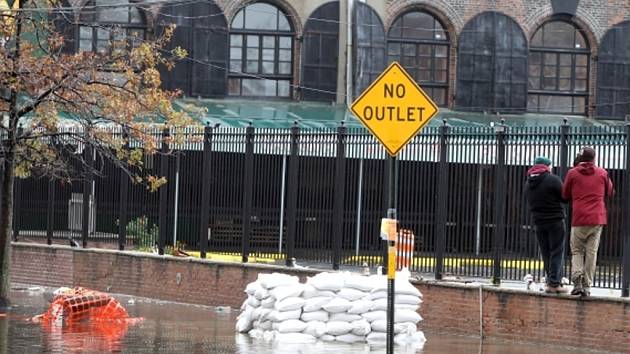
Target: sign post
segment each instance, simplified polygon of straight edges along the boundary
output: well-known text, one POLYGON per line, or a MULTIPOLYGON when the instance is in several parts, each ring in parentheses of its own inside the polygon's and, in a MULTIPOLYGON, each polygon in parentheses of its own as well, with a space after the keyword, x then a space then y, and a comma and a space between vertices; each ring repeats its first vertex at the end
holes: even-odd
POLYGON ((387 241, 387 273, 388 289, 387 312, 387 337, 386 350, 387 354, 393 354, 394 320, 396 253, 396 244, 398 225, 397 221, 395 200, 396 190, 396 156, 400 151, 438 112, 438 108, 409 75, 397 62, 393 62, 353 103, 351 107, 352 112, 360 119, 363 124, 382 144, 390 156, 389 161, 389 185, 387 218, 382 219, 381 230, 381 237, 387 241))

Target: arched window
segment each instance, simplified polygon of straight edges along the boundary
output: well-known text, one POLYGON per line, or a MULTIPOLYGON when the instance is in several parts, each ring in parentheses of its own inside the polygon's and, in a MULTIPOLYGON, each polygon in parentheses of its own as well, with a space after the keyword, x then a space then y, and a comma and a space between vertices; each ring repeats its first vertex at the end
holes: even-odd
POLYGON ((305 84, 303 90, 303 96, 304 100, 334 101, 336 97, 337 81, 338 50, 339 30, 339 1, 334 1, 325 4, 316 9, 311 15, 305 26, 303 43, 304 47, 302 59, 303 65, 303 71, 302 80, 305 84))
POLYGON ((457 88, 455 105, 458 109, 473 111, 494 111, 514 113, 525 111, 527 102, 527 43, 526 38, 520 27, 512 18, 497 12, 485 12, 476 16, 465 24, 459 39, 457 73, 457 88))
POLYGON ((230 58, 228 88, 228 94, 235 96, 260 96, 291 97, 291 84, 293 69, 293 29, 289 20, 284 12, 275 6, 268 3, 259 2, 249 5, 239 11, 232 20, 230 36, 230 58))
POLYGON ((630 20, 616 25, 609 30, 603 37, 599 51, 599 58, 597 72, 597 116, 611 118, 623 118, 630 113, 630 46, 628 45, 630 38, 630 20))
POLYGON ((187 51, 189 57, 175 62, 175 67, 171 70, 161 67, 161 75, 164 88, 170 90, 181 89, 185 95, 195 97, 224 97, 227 89, 227 77, 228 35, 227 22, 221 9, 211 0, 191 2, 176 2, 167 4, 160 9, 160 14, 157 21, 158 25, 157 34, 161 35, 166 25, 173 23, 177 26, 167 47, 167 51, 176 47, 181 47, 187 51))
POLYGON ((139 45, 145 37, 146 25, 142 10, 129 1, 109 0, 92 0, 86 4, 81 11, 78 32, 77 51, 97 52, 104 54, 114 53, 121 50, 126 50, 132 47, 139 45))
POLYGON ((442 25, 436 18, 427 12, 414 11, 403 14, 395 20, 388 33, 388 62, 398 61, 421 86, 426 93, 431 97, 436 104, 443 106, 447 104, 448 78, 449 42, 447 34, 442 25))
POLYGON ((385 68, 386 59, 385 54, 386 45, 384 28, 380 18, 376 11, 367 4, 360 2, 354 2, 353 19, 353 39, 354 63, 353 67, 354 77, 354 97, 358 97, 382 72, 385 68))
POLYGON ((589 45, 584 35, 574 24, 565 21, 556 20, 543 24, 534 34, 531 41, 529 59, 528 110, 536 112, 586 114, 588 102, 589 45))

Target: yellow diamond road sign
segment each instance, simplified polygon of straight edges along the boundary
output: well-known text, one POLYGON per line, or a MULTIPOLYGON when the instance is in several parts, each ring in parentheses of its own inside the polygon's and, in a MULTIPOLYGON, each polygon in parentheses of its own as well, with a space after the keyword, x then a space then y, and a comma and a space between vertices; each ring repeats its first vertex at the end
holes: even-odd
POLYGON ((397 62, 393 62, 352 104, 351 110, 383 145, 391 156, 395 156, 438 112, 438 108, 409 75, 397 62))

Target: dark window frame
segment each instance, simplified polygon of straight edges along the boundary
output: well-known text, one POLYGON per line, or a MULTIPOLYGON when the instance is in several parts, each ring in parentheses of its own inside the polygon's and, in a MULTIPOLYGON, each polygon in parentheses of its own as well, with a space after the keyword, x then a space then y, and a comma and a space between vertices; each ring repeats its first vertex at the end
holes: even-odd
POLYGON ((528 112, 584 115, 588 114, 590 82, 591 62, 590 58, 591 48, 588 38, 582 29, 574 22, 564 19, 555 18, 545 22, 538 27, 531 37, 532 42, 539 31, 542 31, 542 46, 536 46, 530 45, 528 71, 528 104, 527 108, 528 112), (562 22, 573 27, 573 43, 572 48, 564 47, 551 47, 545 45, 545 26, 555 22, 562 22), (561 111, 545 110, 541 108, 541 97, 553 96, 570 98, 571 102, 570 110, 561 111), (545 88, 545 78, 553 78, 555 82, 553 89, 545 88), (562 67, 571 67, 569 78, 560 75, 562 67), (586 46, 585 48, 576 48, 575 46, 578 41, 578 34, 580 34, 586 46), (587 74, 582 78, 578 78, 576 73, 578 68, 585 68, 587 74), (584 90, 576 89, 576 83, 579 79, 585 81, 584 90), (569 56, 571 60, 570 66, 561 64, 561 58, 569 56), (569 89, 561 89, 561 82, 563 80, 569 79, 569 89), (545 76, 545 67, 553 68, 553 76, 545 76), (540 55, 540 60, 539 64, 533 64, 532 55, 540 55), (554 57, 555 64, 550 65, 546 64, 546 57, 554 57), (586 65, 577 65, 578 57, 586 58, 586 65), (583 110, 576 110, 580 107, 576 104, 580 99, 584 99, 583 110), (538 67, 538 74, 531 75, 532 67, 538 67), (538 80, 538 87, 532 87, 532 80, 538 80), (534 108, 530 103, 535 98, 534 108))
POLYGON ((108 42, 113 42, 116 31, 124 31, 124 37, 127 42, 125 50, 130 50, 134 47, 132 43, 136 40, 142 42, 147 38, 148 26, 145 11, 139 4, 132 1, 128 1, 127 11, 128 17, 127 22, 98 21, 99 12, 104 10, 98 7, 97 0, 91 0, 84 5, 79 15, 79 20, 76 25, 75 38, 75 52, 90 52, 105 55, 112 55, 115 49, 113 45, 108 45, 105 52, 98 51, 98 30, 106 28, 110 30, 108 42), (81 28, 87 28, 91 29, 91 50, 81 50, 81 44, 82 39, 81 34, 81 28), (131 22, 131 9, 136 8, 141 20, 139 23, 131 22), (142 31, 142 37, 138 39, 131 38, 130 31, 142 31))
POLYGON ((443 102, 435 102, 439 106, 447 106, 450 87, 449 83, 450 71, 450 35, 446 29, 445 24, 435 15, 429 11, 418 9, 412 9, 397 16, 389 30, 386 38, 387 46, 386 54, 388 63, 394 62, 393 58, 397 57, 400 64, 408 71, 410 71, 402 59, 405 56, 402 47, 403 44, 410 44, 415 46, 415 61, 414 66, 411 70, 418 72, 423 71, 430 73, 430 80, 422 80, 416 75, 411 75, 414 79, 423 89, 428 88, 427 93, 433 99, 433 89, 444 89, 443 102), (434 33, 439 30, 444 33, 446 38, 442 39, 423 39, 406 37, 401 32, 399 37, 392 36, 392 32, 395 28, 395 26, 400 20, 401 28, 405 28, 404 17, 412 13, 420 13, 428 15, 432 18, 433 22, 431 29, 434 33), (421 47, 430 47, 430 69, 422 69, 419 65, 420 53, 421 47), (390 44, 395 43, 400 45, 398 56, 390 54, 390 44), (446 70, 436 68, 437 59, 446 58, 446 70), (438 46, 445 48, 446 56, 442 57, 436 56, 438 46), (445 80, 442 82, 436 80, 437 72, 445 71, 445 80), (435 25, 441 26, 438 29, 435 25))
POLYGON ((630 113, 630 54, 625 48, 625 43, 630 33, 630 21, 623 21, 612 26, 603 36, 598 49, 597 73, 596 88, 596 116, 605 119, 624 120, 630 113))
MULTIPOLYGON (((295 31, 293 23, 291 22, 288 14, 278 5, 268 2, 261 1, 248 4, 237 12, 230 23, 228 43, 229 48, 228 55, 228 74, 227 83, 228 87, 227 96, 238 97, 289 99, 293 99, 292 85, 294 74, 295 44, 295 31), (290 27, 290 30, 262 30, 246 29, 247 18, 247 14, 246 10, 248 6, 259 3, 263 3, 268 4, 276 8, 279 14, 284 15, 290 27), (248 79, 259 80, 263 80, 267 79, 276 81, 276 90, 275 95, 271 96, 265 95, 243 95, 243 81, 248 79), (274 37, 274 74, 268 74, 262 73, 263 59, 262 55, 264 47, 263 38, 270 36, 274 37), (258 36, 258 57, 255 59, 258 63, 258 71, 255 73, 249 73, 246 68, 248 59, 247 51, 247 36, 258 36), (280 63, 287 63, 287 61, 280 60, 279 54, 281 49, 288 49, 286 48, 280 48, 280 38, 289 38, 291 44, 290 49, 289 74, 282 74, 279 69, 280 63), (240 48, 232 45, 232 36, 240 34, 242 42, 240 46, 241 54, 241 59, 232 59, 232 48, 240 48), (279 96, 279 81, 288 81, 288 96, 279 96), (233 23, 236 18, 243 11, 243 28, 234 28, 233 23), (230 93, 230 82, 238 79, 238 94, 230 93), (232 61, 240 61, 240 72, 232 71, 232 61)), ((276 27, 279 27, 280 19, 278 15, 276 27)))

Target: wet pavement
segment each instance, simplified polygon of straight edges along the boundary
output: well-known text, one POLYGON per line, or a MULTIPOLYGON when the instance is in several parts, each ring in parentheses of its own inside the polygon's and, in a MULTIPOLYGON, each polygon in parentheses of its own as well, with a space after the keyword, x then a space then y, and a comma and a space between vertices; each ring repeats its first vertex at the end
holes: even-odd
MULTIPOLYGON (((30 291, 26 287, 12 292, 13 307, 7 317, 0 317, 0 353, 229 353, 247 354, 286 353, 320 354, 329 353, 385 353, 384 348, 370 347, 366 344, 319 343, 298 345, 271 343, 260 340, 252 339, 248 336, 235 334, 234 327, 238 310, 189 305, 119 295, 114 295, 127 309, 131 317, 143 317, 144 321, 134 325, 115 325, 100 327, 87 324, 70 328, 61 326, 45 326, 27 321, 31 317, 47 310, 51 289, 32 287, 30 291)), ((506 353, 510 354, 541 353, 557 354, 564 353, 594 353, 573 348, 556 347, 539 344, 527 344, 489 340, 482 341, 473 337, 456 336, 426 332, 427 342, 423 347, 410 351, 399 348, 395 353, 428 353, 435 354, 458 353, 506 353)))

